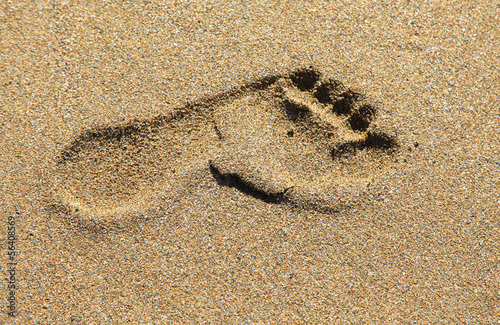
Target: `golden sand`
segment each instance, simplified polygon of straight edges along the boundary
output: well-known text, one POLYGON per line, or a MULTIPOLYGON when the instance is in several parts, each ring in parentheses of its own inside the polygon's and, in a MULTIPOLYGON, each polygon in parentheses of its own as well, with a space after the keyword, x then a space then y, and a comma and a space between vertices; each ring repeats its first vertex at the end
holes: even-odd
POLYGON ((499 92, 500 6, 489 2, 355 2, 194 2, 68 3, 5 2, 0 8, 1 205, 4 285, 0 324, 171 324, 208 323, 220 324, 443 323, 492 324, 500 322, 500 172, 499 92), (8 252, 15 252, 15 290, 6 290, 10 277, 8 252), (8 227, 15 218, 16 244, 8 244, 8 227), (9 297, 15 300, 15 309, 8 309, 9 297))

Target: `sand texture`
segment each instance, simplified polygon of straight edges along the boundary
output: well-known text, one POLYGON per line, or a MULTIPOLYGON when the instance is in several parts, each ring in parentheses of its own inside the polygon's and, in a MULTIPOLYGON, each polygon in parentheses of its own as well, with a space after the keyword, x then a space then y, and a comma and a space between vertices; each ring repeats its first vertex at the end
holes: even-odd
POLYGON ((0 324, 376 324, 433 323, 500 324, 500 28, 500 4, 488 2, 353 1, 236 2, 177 1, 93 2, 8 2, 0 3, 0 105, 1 239, 3 279, 0 324), (6 288, 12 281, 8 263, 15 260, 15 291, 6 288), (15 218, 15 244, 8 243, 10 222, 15 218), (9 297, 15 297, 15 317, 8 314, 9 297))

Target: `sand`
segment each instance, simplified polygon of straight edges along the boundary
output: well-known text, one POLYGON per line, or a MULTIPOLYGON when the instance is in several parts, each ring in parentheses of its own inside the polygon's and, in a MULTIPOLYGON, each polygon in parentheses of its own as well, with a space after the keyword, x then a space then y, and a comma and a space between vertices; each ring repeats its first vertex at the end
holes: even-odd
POLYGON ((75 3, 59 2, 6 2, 0 5, 0 104, 2 256, 3 283, 1 324, 226 324, 441 323, 494 324, 500 322, 500 188, 499 31, 500 5, 487 2, 354 2, 177 2, 75 3), (8 241, 13 221, 16 239, 14 245, 8 241), (15 261, 15 280, 8 271, 15 261), (15 309, 8 309, 9 298, 15 301, 15 309))

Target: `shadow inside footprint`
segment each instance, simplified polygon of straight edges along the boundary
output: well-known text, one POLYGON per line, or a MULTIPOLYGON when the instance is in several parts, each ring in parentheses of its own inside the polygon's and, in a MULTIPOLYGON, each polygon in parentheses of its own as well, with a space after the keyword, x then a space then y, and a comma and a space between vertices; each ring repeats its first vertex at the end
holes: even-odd
POLYGON ((220 186, 231 187, 236 189, 245 194, 268 203, 281 203, 285 201, 285 195, 287 190, 277 193, 272 193, 266 192, 262 190, 257 189, 254 185, 248 182, 243 180, 238 174, 234 173, 223 173, 218 170, 211 162, 210 165, 210 171, 212 175, 220 186))
POLYGON ((319 72, 314 69, 310 67, 311 68, 300 69, 294 72, 290 75, 290 79, 295 86, 302 91, 312 90, 321 76, 319 72))
POLYGON ((337 159, 342 157, 342 156, 355 154, 357 151, 368 150, 375 150, 383 152, 390 154, 398 147, 397 143, 394 137, 388 135, 383 133, 370 132, 365 139, 358 141, 351 142, 345 143, 336 148, 331 150, 331 154, 332 158, 337 159))

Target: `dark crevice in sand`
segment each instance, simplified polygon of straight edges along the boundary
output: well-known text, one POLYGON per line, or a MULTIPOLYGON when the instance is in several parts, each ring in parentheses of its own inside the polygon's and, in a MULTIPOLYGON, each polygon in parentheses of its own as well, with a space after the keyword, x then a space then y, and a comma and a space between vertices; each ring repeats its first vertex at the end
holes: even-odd
POLYGON ((335 94, 342 88, 342 84, 340 81, 334 80, 330 80, 323 82, 319 85, 316 88, 313 93, 313 94, 320 103, 325 104, 333 104, 335 94))
POLYGON ((309 108, 305 106, 302 106, 298 104, 288 100, 284 100, 284 106, 286 114, 287 114, 287 118, 292 121, 305 120, 311 114, 309 108))
POLYGON ((213 121, 214 125, 214 130, 219 140, 223 140, 223 136, 221 132, 217 126, 218 125, 214 122, 213 121))
POLYGON ((361 131, 363 132, 367 130, 370 124, 376 113, 375 108, 370 105, 366 104, 362 106, 349 117, 348 121, 352 129, 356 131, 361 131))
POLYGON ((369 132, 365 140, 345 143, 336 148, 331 150, 331 154, 332 158, 339 158, 346 155, 354 155, 357 151, 366 150, 374 150, 383 151, 389 154, 393 152, 398 146, 395 138, 391 136, 384 133, 376 132, 369 132))
POLYGON ((345 92, 340 94, 335 100, 332 105, 332 112, 339 115, 347 115, 351 113, 354 107, 353 106, 355 102, 359 100, 360 96, 360 95, 352 91, 349 90, 345 92))
POLYGON ((263 201, 267 203, 281 203, 286 201, 285 194, 288 189, 284 191, 277 193, 268 193, 258 189, 250 183, 243 180, 238 174, 230 173, 223 173, 218 170, 211 162, 210 165, 210 171, 212 175, 220 186, 232 187, 247 195, 249 195, 255 198, 263 201))
POLYGON ((291 74, 290 77, 291 80, 296 87, 302 91, 308 90, 312 90, 319 79, 321 75, 318 71, 311 67, 307 68, 301 69, 291 74))

